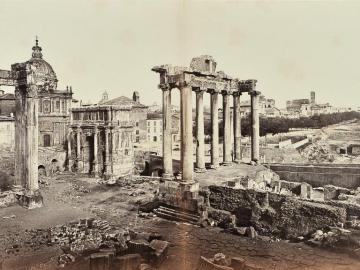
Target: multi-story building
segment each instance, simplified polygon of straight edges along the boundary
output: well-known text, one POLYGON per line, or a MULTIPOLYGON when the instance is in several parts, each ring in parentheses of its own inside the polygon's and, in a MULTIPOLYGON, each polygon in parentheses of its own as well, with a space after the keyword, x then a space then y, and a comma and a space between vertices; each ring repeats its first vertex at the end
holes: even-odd
MULTIPOLYGON (((147 141, 150 142, 162 142, 162 128, 163 130, 162 121, 162 114, 160 113, 148 113, 147 116, 147 141)), ((175 143, 179 141, 180 137, 180 120, 178 115, 174 114, 172 116, 172 141, 175 143)))

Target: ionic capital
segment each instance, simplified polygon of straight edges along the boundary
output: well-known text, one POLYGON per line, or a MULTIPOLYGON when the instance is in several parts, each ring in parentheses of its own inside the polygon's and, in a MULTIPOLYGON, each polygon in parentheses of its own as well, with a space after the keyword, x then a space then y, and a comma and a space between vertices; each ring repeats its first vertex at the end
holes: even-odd
POLYGON ((233 91, 232 94, 234 97, 241 96, 242 94, 242 92, 238 91, 233 91))
POLYGON ((252 90, 254 91, 250 91, 249 94, 251 96, 255 97, 261 94, 261 92, 260 91, 252 90))
POLYGON ((167 91, 171 90, 171 88, 170 84, 166 83, 160 83, 158 87, 163 91, 167 91))

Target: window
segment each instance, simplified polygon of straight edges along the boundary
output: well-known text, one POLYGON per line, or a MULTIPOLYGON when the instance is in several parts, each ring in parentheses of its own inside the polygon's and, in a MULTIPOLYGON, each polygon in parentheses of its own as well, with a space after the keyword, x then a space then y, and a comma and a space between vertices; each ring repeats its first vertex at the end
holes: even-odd
POLYGON ((139 135, 139 130, 136 130, 136 135, 139 135))
POLYGON ((154 125, 155 127, 157 122, 155 121, 154 121, 154 125))
POLYGON ((51 146, 51 138, 49 134, 45 134, 43 137, 43 143, 44 147, 48 147, 51 146))
POLYGON ((156 132, 156 128, 155 126, 153 130, 154 132, 155 134, 156 132))
POLYGON ((153 141, 156 142, 157 140, 157 136, 153 136, 153 141))
POLYGON ((138 144, 140 140, 139 136, 136 136, 136 141, 138 144))
POLYGON ((150 128, 148 128, 148 133, 150 133, 150 128))
POLYGON ((150 125, 150 121, 148 121, 147 124, 148 128, 150 125))
POLYGON ((56 101, 56 110, 60 110, 60 101, 56 101))
POLYGON ((140 126, 139 125, 139 122, 136 122, 136 127, 140 126))
POLYGON ((128 149, 125 149, 125 155, 129 155, 129 153, 128 149))

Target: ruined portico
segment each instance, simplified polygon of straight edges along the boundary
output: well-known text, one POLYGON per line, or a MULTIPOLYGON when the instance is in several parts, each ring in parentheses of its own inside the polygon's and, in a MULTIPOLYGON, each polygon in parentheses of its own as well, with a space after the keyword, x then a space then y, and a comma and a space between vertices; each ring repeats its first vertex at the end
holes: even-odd
POLYGON ((241 130, 240 107, 240 98, 241 94, 247 92, 251 98, 251 120, 252 124, 251 141, 251 159, 254 164, 259 163, 259 116, 257 108, 259 92, 255 90, 257 81, 255 80, 244 80, 234 79, 223 72, 215 72, 217 64, 211 56, 202 56, 193 58, 189 68, 168 65, 156 66, 152 70, 160 74, 160 83, 159 87, 163 92, 163 162, 164 178, 169 179, 172 175, 172 146, 170 128, 167 123, 171 116, 171 91, 176 88, 180 90, 181 126, 181 163, 182 181, 193 181, 193 145, 192 122, 192 103, 191 94, 193 90, 196 94, 196 155, 195 170, 202 173, 205 169, 203 102, 204 93, 210 93, 211 121, 211 159, 210 168, 218 168, 220 164, 219 157, 219 122, 218 118, 219 102, 219 95, 223 96, 223 118, 224 128, 223 151, 223 159, 221 165, 229 165, 233 162, 240 162, 241 158, 241 130), (234 113, 233 119, 231 119, 231 96, 233 97, 234 113), (231 124, 234 127, 232 132, 231 124))

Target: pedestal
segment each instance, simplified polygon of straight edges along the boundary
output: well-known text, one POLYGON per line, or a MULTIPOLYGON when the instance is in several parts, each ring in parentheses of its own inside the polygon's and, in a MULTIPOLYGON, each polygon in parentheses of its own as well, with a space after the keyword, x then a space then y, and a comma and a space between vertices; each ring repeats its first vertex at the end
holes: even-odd
POLYGON ((16 197, 20 205, 28 209, 32 209, 39 208, 43 206, 43 198, 39 190, 33 191, 29 191, 25 190, 21 192, 16 193, 16 197))

